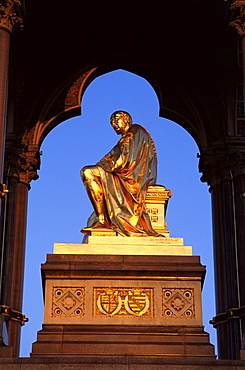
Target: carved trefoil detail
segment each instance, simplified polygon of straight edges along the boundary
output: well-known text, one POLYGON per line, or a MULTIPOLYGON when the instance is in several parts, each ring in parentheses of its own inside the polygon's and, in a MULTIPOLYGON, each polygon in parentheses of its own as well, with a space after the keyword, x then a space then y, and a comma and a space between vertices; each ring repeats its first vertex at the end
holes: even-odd
POLYGON ((123 287, 94 287, 93 292, 94 301, 93 306, 93 317, 121 317, 126 318, 139 317, 150 318, 154 317, 154 292, 153 288, 123 287))
POLYGON ((52 300, 51 317, 84 317, 85 313, 85 287, 67 287, 61 286, 63 287, 54 286, 52 293, 52 300))
POLYGON ((194 288, 162 288, 162 314, 163 318, 168 319, 180 319, 178 318, 187 319, 195 319, 195 305, 194 288))

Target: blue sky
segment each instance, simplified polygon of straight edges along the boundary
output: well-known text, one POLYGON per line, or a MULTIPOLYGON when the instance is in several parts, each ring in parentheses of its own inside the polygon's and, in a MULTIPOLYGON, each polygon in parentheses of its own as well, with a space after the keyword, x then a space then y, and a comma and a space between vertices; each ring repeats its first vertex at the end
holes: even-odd
POLYGON ((31 183, 29 194, 27 238, 23 313, 31 320, 22 328, 21 357, 27 357, 31 351, 31 345, 36 339, 36 332, 41 329, 43 321, 43 302, 40 267, 46 260, 46 255, 53 252, 53 243, 80 243, 82 239, 80 229, 86 225, 86 221, 92 211, 92 207, 80 178, 80 169, 86 165, 94 164, 113 147, 119 138, 109 124, 110 114, 117 110, 125 110, 131 114, 134 122, 142 125, 149 131, 156 145, 158 156, 158 183, 173 191, 173 195, 169 202, 166 219, 171 237, 183 237, 185 245, 193 245, 193 255, 201 255, 201 263, 207 266, 207 272, 203 290, 203 314, 205 330, 211 334, 211 342, 215 344, 215 331, 208 322, 215 314, 213 272, 213 261, 211 215, 211 198, 207 184, 199 182, 201 175, 198 171, 197 146, 193 138, 177 123, 159 117, 159 104, 157 96, 150 84, 143 78, 122 70, 118 70, 97 78, 88 87, 82 99, 82 115, 64 122, 57 127, 46 137, 41 148, 42 151, 40 177, 37 181, 31 183))

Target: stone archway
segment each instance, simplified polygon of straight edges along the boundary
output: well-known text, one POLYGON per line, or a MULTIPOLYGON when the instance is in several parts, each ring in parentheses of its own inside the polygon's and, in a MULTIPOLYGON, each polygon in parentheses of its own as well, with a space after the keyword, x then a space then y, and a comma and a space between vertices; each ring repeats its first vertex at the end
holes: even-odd
MULTIPOLYGON (((61 167, 60 168, 60 163, 63 163, 66 169, 66 173, 64 175, 65 178, 64 181, 66 184, 66 185, 67 186, 63 187, 63 194, 65 194, 66 199, 67 197, 71 198, 71 203, 74 196, 74 194, 76 194, 75 199, 76 197, 76 203, 79 203, 80 205, 79 209, 81 210, 84 208, 82 208, 84 203, 80 201, 80 196, 79 198, 80 192, 84 191, 83 190, 81 187, 81 189, 79 188, 83 185, 80 183, 79 174, 78 175, 80 167, 87 163, 94 163, 95 162, 91 161, 90 155, 92 155, 93 147, 95 151, 95 154, 97 151, 97 159, 101 158, 100 157, 100 154, 104 154, 105 153, 104 148, 103 150, 102 148, 102 153, 98 154, 100 148, 94 148, 92 143, 91 141, 91 146, 89 146, 89 149, 88 149, 90 153, 86 158, 87 158, 85 162, 85 159, 81 153, 79 148, 78 147, 76 152, 75 150, 74 152, 73 147, 77 147, 77 145, 82 145, 82 141, 86 143, 89 137, 89 136, 85 134, 84 138, 81 134, 83 133, 82 127, 87 128, 87 123, 90 127, 90 124, 94 125, 97 122, 91 121, 93 120, 88 119, 87 112, 88 108, 89 107, 85 106, 85 98, 88 98, 87 94, 89 94, 91 96, 91 92, 89 93, 89 89, 93 87, 91 86, 90 85, 86 92, 82 103, 83 110, 83 114, 81 117, 77 117, 77 119, 72 119, 71 121, 67 121, 63 123, 65 124, 59 125, 63 127, 58 127, 48 134, 48 135, 44 141, 43 146, 41 149, 44 150, 44 154, 46 154, 42 156, 42 171, 46 172, 46 176, 45 175, 43 172, 40 174, 40 179, 37 184, 32 183, 32 189, 30 195, 29 193, 30 199, 31 201, 32 199, 32 204, 35 203, 37 208, 40 203, 40 202, 35 200, 34 195, 36 193, 36 189, 39 188, 39 191, 44 192, 47 196, 46 203, 49 204, 51 209, 50 213, 54 214, 53 215, 53 220, 55 219, 56 221, 55 214, 57 212, 53 212, 52 210, 55 209, 58 211, 57 215, 63 212, 64 215, 66 215, 66 217, 64 217, 59 220, 58 221, 58 218, 56 223, 59 224, 60 221, 60 228, 61 233, 56 233, 56 237, 50 238, 50 242, 47 244, 50 246, 46 253, 51 253, 52 243, 54 242, 61 241, 65 240, 69 242, 69 240, 72 241, 80 243, 78 242, 80 242, 79 233, 80 235, 79 231, 82 226, 86 225, 86 223, 81 222, 81 218, 80 221, 80 225, 78 221, 77 223, 77 218, 79 222, 79 217, 75 217, 73 216, 76 214, 72 208, 70 209, 65 210, 67 211, 59 211, 59 206, 57 203, 52 203, 52 198, 50 198, 49 194, 52 193, 52 190, 50 185, 49 184, 50 181, 51 179, 53 183, 54 182, 56 181, 52 179, 59 179, 58 183, 56 184, 57 190, 55 193, 58 193, 59 186, 60 187, 64 186, 62 185, 60 183, 61 179, 62 181, 62 176, 59 176, 59 174, 57 174, 57 168, 56 168, 58 165, 61 172, 62 173, 63 171, 61 167), (68 212, 71 212, 71 219, 73 219, 74 224, 78 225, 75 227, 71 226, 73 233, 70 233, 70 238, 62 237, 63 233, 63 229, 66 227, 63 219, 67 218, 68 212), (68 137, 68 134, 72 131, 74 136, 73 125, 77 126, 76 125, 78 124, 79 125, 78 121, 79 123, 80 121, 81 131, 77 131, 80 133, 76 135, 75 136, 75 137, 79 137, 81 138, 81 142, 79 143, 77 142, 79 141, 74 138, 74 142, 71 143, 68 137), (71 177, 71 176, 76 177, 77 175, 78 179, 77 182, 79 182, 79 187, 76 188, 76 182, 74 185, 71 177), (53 150, 48 150, 48 142, 50 147, 52 144, 53 140, 55 140, 53 146, 55 149, 57 146, 57 149, 53 150), (70 152, 69 147, 68 143, 66 146, 65 139, 63 142, 63 138, 64 138, 67 137, 67 142, 69 142, 71 146, 71 150, 70 152), (47 165, 49 168, 50 180, 49 179, 49 177, 47 177, 47 169, 46 171, 44 169, 45 166, 47 168, 47 165), (80 159, 79 163, 77 163, 75 156, 80 158, 80 159), (77 165, 75 171, 74 168, 74 164, 70 162, 75 162, 77 165), (70 179, 71 179, 70 184, 66 181, 66 177, 70 179), (77 241, 73 239, 73 234, 76 238, 78 233, 78 237, 77 241), (67 159, 65 155, 65 157, 63 157, 63 153, 61 152, 67 153, 67 159), (73 172, 68 168, 66 167, 70 167, 73 166, 73 172), (56 161, 52 161, 51 157, 58 159, 56 161), (47 184, 47 186, 46 186, 44 181, 43 180, 45 177, 47 184), (63 147, 63 150, 60 150, 59 148, 60 146, 63 147), (58 137, 60 139, 57 141, 58 137), (41 186, 41 188, 40 189, 40 184, 41 186), (50 164, 51 162, 52 164, 52 165, 50 164), (37 201, 38 203, 38 204, 36 203, 37 201), (55 139, 56 137, 56 141, 55 139), (68 190, 68 194, 67 192, 68 190), (62 133, 64 134, 61 134, 62 133), (71 154, 72 153, 74 154, 71 154), (69 158, 71 159, 68 159, 69 158), (88 159, 88 162, 87 161, 88 159), (41 184, 42 183, 42 186, 41 184)), ((163 146, 167 145, 166 144, 166 136, 168 136, 168 130, 166 127, 166 133, 164 129, 165 123, 165 122, 163 119, 159 119, 159 124, 164 127, 163 128, 159 127, 159 132, 158 130, 153 134, 151 130, 152 130, 153 126, 157 125, 158 127, 157 122, 153 121, 152 123, 150 120, 150 116, 152 116, 152 118, 154 118, 154 114, 150 115, 148 116, 148 120, 147 118, 146 123, 151 122, 151 124, 150 125, 148 129, 152 133, 154 140, 158 137, 164 137, 165 134, 165 139, 162 143, 163 146)), ((159 166, 160 164, 160 162, 165 162, 164 168, 160 169, 160 167, 159 168, 159 172, 165 173, 165 176, 162 175, 162 178, 160 182, 159 183, 163 184, 167 186, 168 186, 168 175, 166 175, 165 168, 167 165, 166 161, 167 163, 170 159, 171 162, 171 159, 168 156, 166 149, 165 150, 165 155, 160 154, 160 151, 159 154, 159 166)), ((29 266, 30 266, 30 259, 31 247, 29 246, 35 246, 35 248, 41 249, 46 247, 47 249, 47 245, 46 232, 45 233, 45 243, 42 244, 44 245, 39 245, 39 248, 38 246, 35 242, 35 237, 34 240, 31 236, 27 244, 28 250, 28 255, 29 259, 26 261, 26 265, 29 266)), ((196 165, 198 160, 196 158, 196 151, 198 151, 197 147, 192 154, 193 158, 193 162, 191 158, 190 161, 187 165, 187 167, 191 167, 192 164, 195 167, 196 171, 195 182, 193 178, 192 182, 198 183, 199 177, 197 172, 197 168, 196 165)), ((175 206, 174 208, 171 201, 171 207, 169 207, 169 210, 172 209, 178 210, 180 207, 180 212, 178 211, 176 212, 181 213, 181 208, 188 206, 191 207, 190 203, 189 205, 185 203, 185 205, 182 203, 178 196, 178 193, 175 189, 174 193, 174 197, 175 199, 177 195, 177 197, 179 200, 178 207, 176 202, 174 198, 175 206)), ((105 130, 108 125, 108 131, 112 131, 112 135, 116 136, 115 135, 111 129, 109 123, 107 122, 109 116, 105 115, 103 117, 97 116, 98 125, 98 127, 100 122, 101 124, 101 126, 105 126, 105 130)), ((38 244, 38 242, 42 236, 41 237, 40 230, 47 230, 45 229, 47 228, 43 227, 41 222, 37 222, 38 227, 37 228, 37 237, 36 235, 37 242, 38 244)), ((186 197, 185 196, 182 198, 189 198, 188 197, 189 194, 190 197, 190 191, 192 194, 192 188, 191 186, 187 186, 183 184, 181 192, 182 191, 183 191, 187 192, 186 197)), ((31 323, 27 325, 26 326, 24 329, 23 334, 22 334, 24 338, 27 337, 29 337, 30 334, 29 327, 31 324, 31 323)), ((28 301, 29 300, 25 299, 25 306, 24 310, 25 314, 27 314, 30 319, 32 318, 31 313, 26 310, 29 309, 28 301)), ((173 123, 167 123, 166 121, 166 125, 170 127, 170 124, 176 127, 176 129, 175 131, 177 135, 175 140, 173 140, 172 144, 173 148, 176 142, 174 141, 179 139, 176 138, 178 138, 177 129, 178 125, 173 123)), ((172 227, 171 230, 171 235, 174 236, 178 235, 178 236, 182 235, 186 237, 188 237, 185 235, 185 231, 182 232, 173 232, 172 227)), ((100 92, 101 88, 102 90, 102 83, 100 83, 98 87, 97 83, 97 78, 96 80, 93 81, 93 86, 94 84, 93 91, 95 88, 95 84, 100 92)), ((133 114, 134 119, 138 120, 135 122, 142 124, 146 127, 148 127, 149 126, 146 126, 144 125, 146 124, 141 121, 140 120, 141 115, 138 117, 133 114)), ((183 140, 180 142, 187 143, 184 145, 188 146, 190 143, 187 137, 188 135, 190 139, 189 139, 191 142, 192 140, 189 135, 186 132, 186 137, 187 141, 183 140)), ((183 216, 183 221, 182 223, 188 224, 188 222, 186 222, 189 217, 186 212, 185 214, 183 216)), ((177 154, 170 152, 170 157, 175 158, 176 162, 178 162, 178 154, 177 154)), ((93 103, 91 107, 90 105, 90 109, 97 111, 99 110, 99 108, 95 103, 95 107, 93 103)), ((175 165, 173 162, 173 172, 179 171, 178 170, 178 164, 175 165)), ((157 101, 156 107, 155 105, 156 116, 158 117, 159 107, 157 101)), ((181 150, 179 146, 175 148, 177 152, 181 152, 183 153, 185 149, 183 149, 181 150)), ((203 187, 204 193, 205 191, 206 186, 202 185, 204 184, 199 183, 199 188, 203 187)), ((34 219, 36 219, 35 212, 35 207, 32 206, 32 215, 34 212, 34 219)), ((183 177, 188 177, 187 172, 184 174, 181 172, 183 174, 179 176, 185 175, 180 179, 182 180, 178 182, 181 182, 183 179, 183 177)), ((84 212, 85 217, 84 222, 86 222, 86 215, 88 218, 89 212, 85 212, 85 209, 84 212)), ((200 248, 201 251, 201 246, 199 245, 199 241, 195 243, 192 244, 200 248)), ((42 256, 39 260, 39 264, 44 261, 45 257, 44 258, 42 254, 42 256)), ((93 134, 99 137, 100 137, 100 132, 99 135, 96 129, 96 131, 94 130, 93 134)), ((36 264, 35 271, 37 271, 36 273, 38 274, 39 269, 39 265, 36 264)), ((176 225, 175 227, 177 231, 179 224, 178 226, 178 221, 176 224, 172 222, 172 225, 176 225)), ((206 314, 209 318, 212 317, 213 313, 213 311, 208 313, 210 314, 208 315, 206 314)), ((98 78, 98 80, 102 80, 107 77, 102 76, 98 78)), ((49 224, 47 220, 44 222, 44 227, 45 225, 48 226, 49 224)), ((27 280, 27 285, 30 290, 30 284, 28 281, 28 277, 27 280)), ((157 150, 161 149, 159 147, 160 142, 158 142, 157 149, 157 150)), ((108 98, 108 97, 105 92, 105 100, 109 99, 108 98)), ((154 93, 152 87, 149 87, 149 90, 152 90, 153 95, 154 93)), ((117 73, 116 71, 111 74, 112 75, 117 75, 117 73)), ((178 130, 184 132, 184 130, 179 127, 178 130)), ((105 150, 110 149, 110 148, 111 147, 109 143, 109 147, 105 148, 105 150)), ((97 98, 96 101, 104 101, 99 99, 98 100, 98 96, 96 95, 97 98)), ((35 225, 36 224, 32 225, 32 229, 34 226, 34 234, 35 232, 35 225)), ((135 94, 137 94, 137 90, 135 89, 134 88, 135 94)), ((128 86, 132 86, 132 85, 131 83, 130 85, 128 80, 128 86)), ((145 106, 147 106, 147 100, 146 98, 145 106)), ((48 214, 48 211, 49 213, 48 206, 46 211, 48 214)), ((52 221, 49 217, 49 222, 52 223, 52 221)), ((36 254, 35 252, 35 256, 39 253, 38 250, 36 254)), ((106 84, 107 90, 109 85, 106 84)), ((147 107, 144 111, 144 112, 148 110, 147 107)), ((182 168, 186 168, 184 164, 182 168)), ((151 113, 154 113, 153 111, 151 109, 151 113)), ((194 200, 194 193, 192 197, 194 200)), ((149 99, 150 97, 150 93, 149 96, 147 95, 149 99)), ((198 210, 194 213, 197 214, 198 210)), ((208 245, 209 244, 210 246, 210 242, 206 244, 208 245)), ((31 232, 31 229, 29 229, 29 232, 31 232)), ((45 256, 45 252, 43 252, 44 256, 45 256)), ((33 297, 35 293, 33 291, 33 297)), ((39 297, 40 295, 40 291, 38 295, 39 297)), ((147 84, 147 83, 145 80, 145 84, 147 84)), ((115 140, 117 140, 117 139, 115 136, 115 140)), ((108 142, 107 140, 107 145, 108 147, 108 142)), ((33 341, 36 339, 34 338, 32 341, 33 341)), ((118 85, 118 81, 117 79, 117 83, 118 85)), ((132 95, 132 99, 133 101, 133 97, 132 95)), ((158 100, 156 97, 156 101, 158 100)), ((138 79, 143 79, 141 78, 140 78, 138 79)), ((141 91, 140 89, 139 93, 141 91)), ((123 107, 125 106, 123 105, 122 105, 123 107)), ((131 110, 128 111, 131 112, 131 110)), ((209 199, 208 202, 210 202, 209 199)), ((28 211, 31 212, 31 210, 28 211)), ((187 227, 189 226, 187 225, 186 225, 187 227)), ((114 93, 116 96, 115 92, 114 93)), ((137 98, 136 101, 138 100, 137 98)), ((109 138, 107 139, 110 140, 109 138)), ((36 196, 37 198, 37 193, 36 196)), ((208 198, 208 193, 207 196, 208 198)), ((54 198, 56 197, 55 195, 54 198)), ((191 204, 191 199, 190 202, 191 204)), ((197 201, 196 204, 198 201, 197 199, 197 201)), ((68 220, 67 221, 70 223, 68 220)), ((41 304, 42 306, 42 301, 41 304)), ((35 314, 34 317, 35 319, 35 314)), ((110 110, 109 112, 111 112, 110 110)), ((53 201, 55 202, 55 200, 53 201)), ((72 205, 70 206, 72 207, 72 205)), ((189 211, 185 211, 187 212, 189 211)), ((33 224, 33 222, 31 223, 33 224)), ((210 227, 209 225, 208 227, 210 227)), ((204 248, 206 248, 205 246, 204 248)), ((136 77, 135 78, 136 80, 136 77)), ((134 79, 133 80, 134 82, 134 79)), ((89 131, 89 128, 88 129, 89 131)), ((194 139, 193 141, 194 142, 194 139)), ((114 144, 114 141, 113 142, 114 144)), ((102 144, 103 146, 103 143, 102 144)), ((85 145, 86 147, 86 144, 85 145)), ((171 188, 172 190, 172 187, 171 188)), ((87 199, 86 200, 87 202, 87 199)), ((66 201, 65 202, 66 204, 66 201)), ((62 207, 63 209, 63 206, 62 207)), ((40 210, 39 211, 40 213, 40 210)), ((48 220, 48 217, 47 218, 48 220)), ((54 227, 55 229, 55 226, 54 227)), ((204 259, 204 256, 203 257, 204 259)), ((29 268, 30 270, 30 267, 29 268)), ((30 274, 29 275, 30 277, 30 274)))
MULTIPOLYGON (((41 106, 41 101, 37 101, 28 121, 28 126, 17 142, 17 146, 13 145, 8 147, 10 155, 6 155, 7 168, 11 169, 9 176, 11 194, 8 207, 9 215, 7 236, 8 242, 6 250, 12 251, 19 247, 13 265, 7 264, 6 271, 10 272, 15 271, 5 291, 11 291, 15 283, 23 280, 23 274, 25 234, 25 226, 27 195, 28 188, 31 180, 38 178, 37 172, 40 165, 39 150, 44 137, 59 123, 70 117, 80 114, 81 110, 81 98, 88 84, 96 77, 105 72, 108 68, 105 63, 100 67, 89 69, 82 74, 78 73, 53 89, 46 99, 46 103, 41 106), (23 267, 17 269, 17 264, 23 267)), ((164 74, 152 75, 145 74, 140 69, 140 75, 145 77, 151 83, 158 95, 161 107, 161 116, 171 119, 178 123, 190 133, 198 144, 202 156, 201 168, 205 175, 205 180, 212 186, 216 186, 224 177, 229 180, 229 171, 220 170, 225 162, 227 166, 233 165, 235 158, 234 153, 228 159, 230 148, 216 141, 220 134, 220 125, 211 125, 215 120, 208 111, 204 103, 196 96, 194 91, 188 86, 184 87, 182 82, 164 74)), ((21 311, 22 287, 20 286, 18 293, 9 305, 17 311, 21 311)), ((9 332, 11 338, 15 338, 12 345, 18 349, 19 328, 9 332)), ((133 62, 126 61, 127 69, 137 72, 137 68, 132 67, 133 62)), ((215 207, 214 214, 220 208, 219 203, 221 199, 214 201, 215 207)), ((115 62, 114 67, 124 64, 115 62)), ((10 327, 14 327, 15 323, 10 322, 10 327)), ((230 191, 224 196, 230 197, 230 191)), ((237 187, 241 189, 241 183, 237 187)), ((221 311, 226 311, 222 307, 221 311)))
MULTIPOLYGON (((7 156, 7 165, 10 169, 9 178, 9 182, 10 196, 8 200, 8 208, 9 212, 6 235, 7 235, 7 245, 6 250, 14 255, 13 264, 9 263, 5 266, 5 271, 10 277, 6 285, 6 299, 14 310, 21 312, 22 302, 22 289, 23 273, 26 227, 27 195, 31 180, 39 178, 37 172, 40 166, 40 147, 43 140, 53 128, 66 119, 81 113, 81 107, 82 95, 90 82, 99 75, 105 72, 105 66, 100 68, 92 68, 74 77, 68 82, 64 82, 62 87, 54 89, 54 93, 50 94, 39 113, 35 124, 31 124, 34 120, 35 113, 30 116, 29 124, 24 133, 19 144, 15 147, 10 147, 10 151, 11 155, 7 156), (7 296, 9 292, 14 290, 18 286, 14 296, 7 296)), ((164 94, 164 91, 160 88, 162 81, 158 83, 157 78, 150 76, 146 76, 148 80, 152 83, 158 95, 161 106, 161 114, 169 118, 173 118, 191 133, 192 133, 200 147, 203 139, 205 145, 206 139, 200 117, 202 116, 189 97, 188 93, 184 93, 176 83, 170 81, 167 77, 164 85, 169 94, 164 94)), ((19 324, 11 321, 9 324, 9 329, 10 345, 12 345, 17 353, 19 337, 19 324)))

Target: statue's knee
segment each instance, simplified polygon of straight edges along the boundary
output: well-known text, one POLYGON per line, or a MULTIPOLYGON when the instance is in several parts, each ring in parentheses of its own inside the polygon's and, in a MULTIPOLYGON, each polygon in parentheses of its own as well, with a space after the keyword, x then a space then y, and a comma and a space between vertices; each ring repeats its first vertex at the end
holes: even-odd
POLYGON ((80 172, 81 177, 83 181, 89 180, 87 179, 90 178, 91 171, 90 170, 87 166, 86 166, 82 168, 80 172))
POLYGON ((94 166, 86 166, 81 169, 80 174, 83 181, 83 182, 90 181, 94 181, 97 174, 97 168, 94 166))

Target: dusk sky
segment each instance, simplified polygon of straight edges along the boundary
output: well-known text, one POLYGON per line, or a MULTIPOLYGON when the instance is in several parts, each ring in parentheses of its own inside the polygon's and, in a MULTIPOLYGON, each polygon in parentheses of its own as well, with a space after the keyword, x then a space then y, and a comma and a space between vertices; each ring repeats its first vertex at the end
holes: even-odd
POLYGON ((203 318, 206 331, 211 334, 211 343, 216 344, 215 331, 208 321, 215 316, 211 214, 211 198, 207 184, 200 181, 201 175, 198 171, 197 145, 189 133, 176 123, 159 117, 159 103, 156 93, 149 83, 143 78, 122 70, 118 70, 95 79, 88 87, 82 99, 82 115, 64 122, 58 126, 46 137, 41 148, 42 151, 40 177, 37 181, 31 183, 29 194, 29 202, 24 291, 24 306, 22 311, 30 320, 22 329, 21 356, 26 358, 31 351, 31 345, 36 339, 37 331, 41 329, 43 321, 43 299, 40 270, 41 264, 46 261, 46 255, 52 253, 54 243, 81 243, 82 237, 80 229, 86 225, 86 220, 92 212, 92 208, 79 174, 82 166, 95 164, 114 146, 119 139, 109 123, 110 115, 117 110, 124 110, 130 112, 134 123, 140 124, 149 131, 156 145, 158 156, 158 184, 163 185, 172 191, 173 195, 169 202, 166 219, 170 237, 184 237, 184 245, 193 246, 193 255, 201 256, 201 264, 208 266, 203 291, 203 318))

